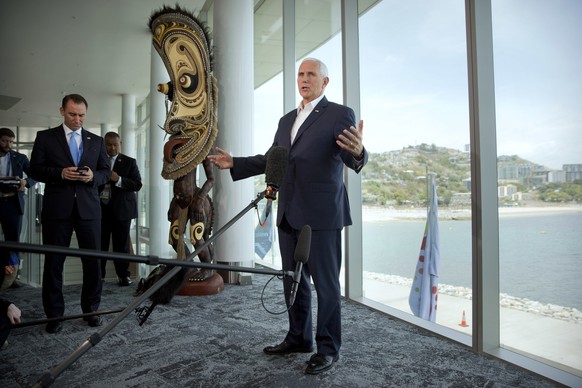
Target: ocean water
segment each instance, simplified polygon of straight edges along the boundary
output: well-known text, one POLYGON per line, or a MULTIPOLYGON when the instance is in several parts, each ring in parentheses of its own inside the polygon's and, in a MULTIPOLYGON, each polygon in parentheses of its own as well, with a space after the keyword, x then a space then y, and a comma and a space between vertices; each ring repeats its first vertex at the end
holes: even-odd
MULTIPOLYGON (((578 212, 504 215, 499 217, 500 249, 500 292, 516 297, 568 307, 573 307, 582 311, 582 214, 578 212)), ((384 220, 364 222, 363 233, 364 255, 364 270, 368 271, 412 278, 418 257, 426 220, 384 220)), ((439 225, 441 261, 439 283, 472 288, 471 269, 472 263, 471 220, 440 220, 439 225)))

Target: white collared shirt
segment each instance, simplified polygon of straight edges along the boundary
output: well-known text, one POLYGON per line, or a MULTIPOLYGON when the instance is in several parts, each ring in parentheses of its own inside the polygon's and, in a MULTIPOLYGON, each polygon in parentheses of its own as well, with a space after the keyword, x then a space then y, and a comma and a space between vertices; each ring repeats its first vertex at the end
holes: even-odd
POLYGON ((304 122, 309 115, 313 110, 316 105, 320 102, 324 95, 322 94, 321 96, 310 102, 304 106, 302 102, 299 105, 297 109, 297 116, 295 121, 291 130, 291 144, 293 144, 299 128, 304 122))
POLYGON ((11 157, 10 152, 9 150, 9 152, 5 154, 6 155, 0 157, 0 177, 4 177, 4 176, 8 177, 12 175, 10 175, 11 170, 12 170, 10 165, 9 165, 11 157))
POLYGON ((109 156, 111 165, 110 164, 110 169, 113 170, 113 167, 117 158, 119 154, 118 154, 114 156, 109 156))
MULTIPOLYGON (((67 140, 68 143, 70 143, 71 135, 73 131, 69 128, 63 123, 63 126, 67 140)), ((78 138, 77 139, 79 150, 83 149, 82 148, 82 132, 83 128, 80 128, 75 132, 79 134, 78 138)))

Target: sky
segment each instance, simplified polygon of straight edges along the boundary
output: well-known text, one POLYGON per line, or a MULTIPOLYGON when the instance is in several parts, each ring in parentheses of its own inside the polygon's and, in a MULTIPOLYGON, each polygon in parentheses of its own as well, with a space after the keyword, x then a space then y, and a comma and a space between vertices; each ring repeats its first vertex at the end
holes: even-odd
MULTIPOLYGON (((364 143, 370 152, 385 152, 423 143, 462 150, 469 142, 469 113, 464 0, 384 0, 360 18, 360 53, 361 117, 364 121, 364 143)), ((492 5, 497 155, 516 155, 553 169, 561 169, 563 164, 582 163, 582 76, 580 68, 582 61, 582 0, 493 0, 492 5)), ((256 152, 265 152, 271 143, 282 111, 282 76, 277 76, 255 92, 256 152)), ((329 100, 342 103, 341 40, 339 35, 309 55, 323 59, 330 71, 330 83, 325 92, 329 100)))

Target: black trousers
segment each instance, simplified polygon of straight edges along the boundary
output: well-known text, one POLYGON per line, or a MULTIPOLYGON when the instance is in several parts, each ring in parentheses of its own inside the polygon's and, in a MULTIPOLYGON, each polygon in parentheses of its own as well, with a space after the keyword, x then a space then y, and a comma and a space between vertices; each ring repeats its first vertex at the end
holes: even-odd
MULTIPOLYGON (((288 313, 289 327, 285 340, 291 344, 308 348, 313 345, 313 330, 311 279, 313 282, 317 297, 317 314, 315 343, 317 347, 317 352, 324 355, 334 356, 339 353, 341 346, 341 293, 339 277, 342 258, 341 245, 341 229, 331 229, 329 230, 313 230, 312 233, 309 259, 302 269, 301 280, 297 290, 295 302, 288 313)), ((279 242, 282 259, 283 270, 294 271, 296 264, 294 258, 294 254, 300 231, 292 228, 284 218, 278 228, 279 242)), ((291 277, 284 277, 284 293, 289 298, 292 282, 291 277)))
MULTIPOLYGON (((86 220, 80 219, 75 203, 73 213, 70 218, 59 220, 43 220, 42 227, 43 244, 70 247, 73 230, 76 235, 79 248, 100 250, 100 218, 86 220)), ((65 304, 62 290, 63 282, 63 271, 66 255, 46 254, 45 257, 42 288, 42 297, 45 314, 49 318, 64 316, 65 304)), ((100 305, 102 288, 100 260, 92 258, 82 257, 83 284, 81 294, 81 307, 83 313, 97 311, 100 305)), ((79 260, 75 256, 74 260, 79 260)))
MULTIPOLYGON (((130 238, 129 234, 131 223, 131 219, 127 220, 116 220, 112 204, 102 205, 101 234, 101 250, 108 251, 111 241, 113 252, 124 253, 130 253, 130 238)), ((120 280, 130 276, 129 266, 129 262, 119 261, 114 261, 116 274, 120 280)), ((101 266, 102 278, 105 278, 106 272, 106 267, 107 259, 101 259, 101 266)))

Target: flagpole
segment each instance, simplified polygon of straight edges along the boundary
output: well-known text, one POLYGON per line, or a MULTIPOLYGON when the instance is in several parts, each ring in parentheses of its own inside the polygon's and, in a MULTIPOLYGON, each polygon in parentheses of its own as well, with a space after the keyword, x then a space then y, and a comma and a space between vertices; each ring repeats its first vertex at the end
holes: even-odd
POLYGON ((429 193, 429 172, 428 165, 426 165, 425 181, 426 183, 426 202, 427 214, 429 213, 430 209, 430 202, 431 204, 429 193))

